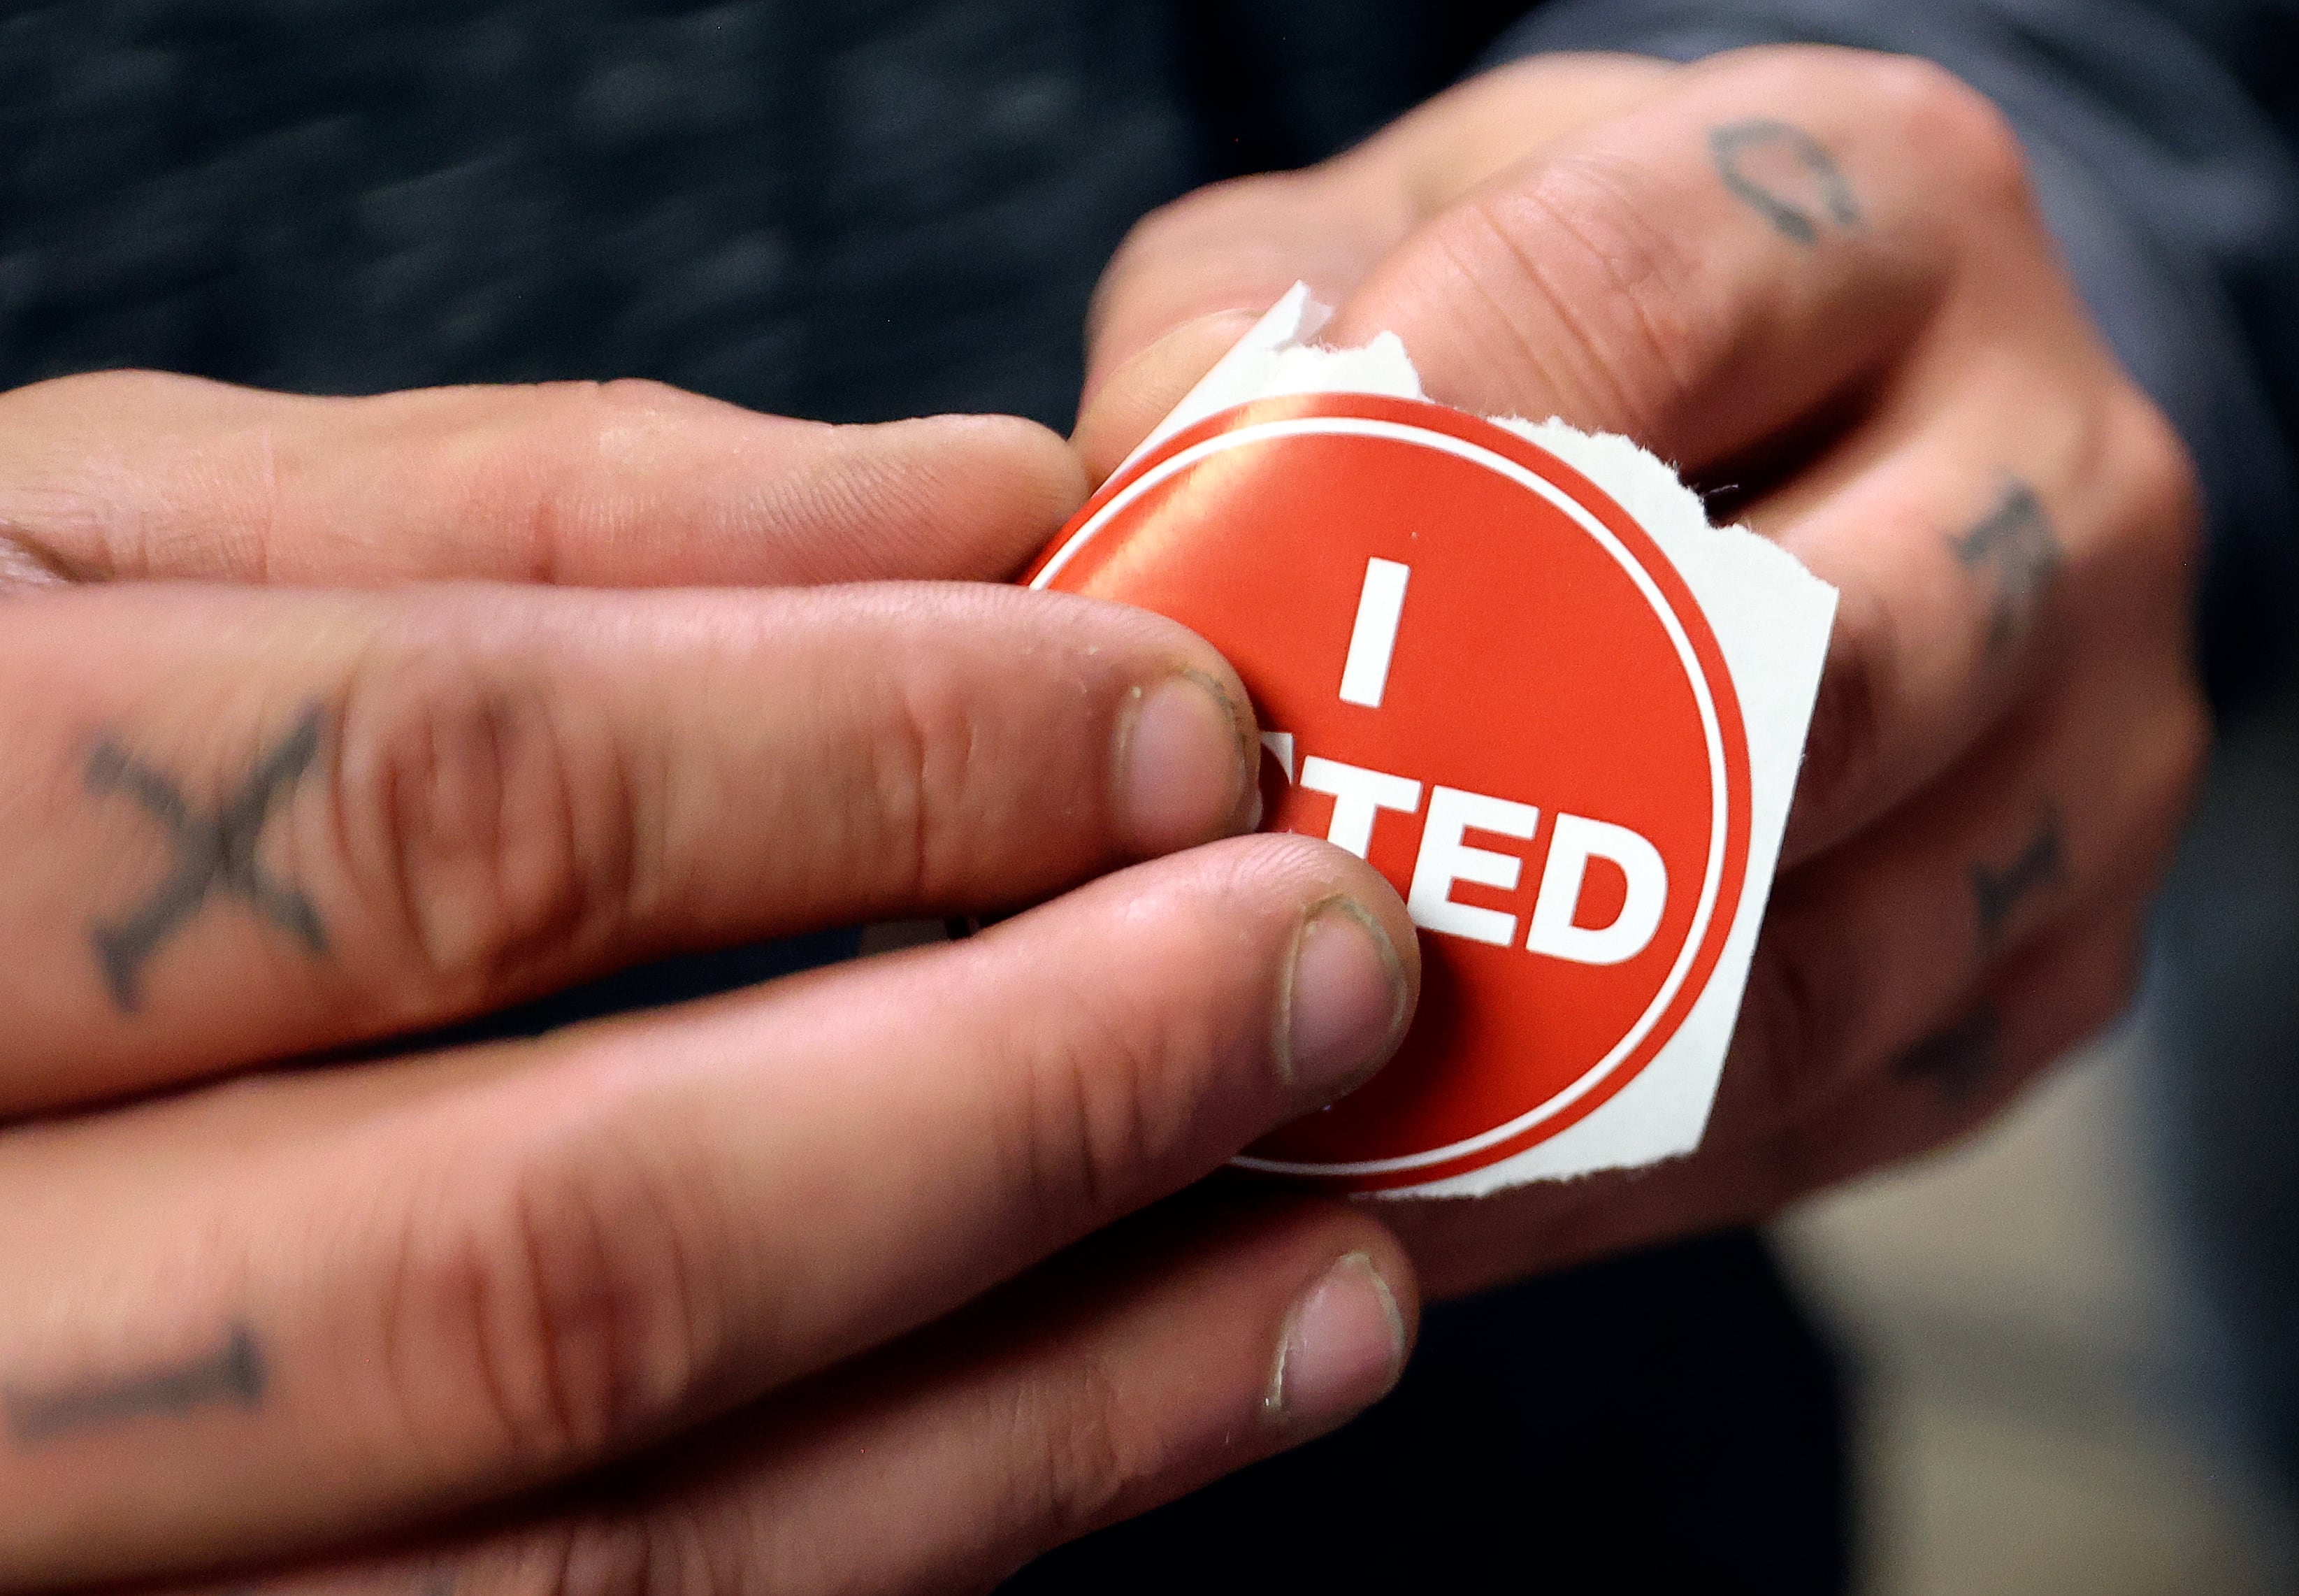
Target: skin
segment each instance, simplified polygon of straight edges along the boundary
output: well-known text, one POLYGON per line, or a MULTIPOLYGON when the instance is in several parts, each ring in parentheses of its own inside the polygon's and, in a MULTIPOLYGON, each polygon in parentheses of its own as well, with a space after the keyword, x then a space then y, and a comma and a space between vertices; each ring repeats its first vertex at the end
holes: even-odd
POLYGON ((2205 733, 2186 636, 2195 494, 2183 456, 2077 309, 1994 112, 1932 69, 1847 53, 1776 49, 1691 68, 1564 57, 1479 79, 1325 167, 1211 189, 1145 221, 1102 286, 1076 453, 1099 476, 1295 278, 1339 306, 1334 339, 1399 331, 1439 399, 1626 431, 1677 461, 1846 595, 1779 890, 1708 1141, 1681 1163, 1475 1204, 1360 1210, 1195 1183, 1255 1135, 1349 1089, 1393 1048, 1417 988, 1415 940, 1393 893, 1346 854, 1299 838, 1249 837, 1253 724, 1233 677, 1200 641, 1150 616, 986 586, 1034 552, 1086 486, 1057 439, 997 420, 813 428, 636 385, 294 400, 139 374, 71 379, 0 398, 0 665, 1 827, 0 1279, 0 1584, 392 1592, 981 1589, 1036 1550, 1331 1426, 1387 1389, 1412 1334, 1416 1276, 1461 1291, 1612 1247, 1741 1219, 1976 1126, 2128 996, 2143 907, 2186 801, 2205 733), (984 935, 511 1045, 411 1052, 386 1041, 641 959, 861 919, 1025 910, 984 935))
POLYGON ((1389 1212, 1436 1292, 1464 1292, 1616 1247, 1769 1214, 1813 1189, 1942 1144, 1987 1120, 2045 1065, 2122 1010, 2134 985, 2145 907, 2187 807, 2209 729, 2189 647, 2197 505, 2191 468, 2166 423, 2115 364, 2080 307, 2038 215, 2014 135, 1980 96, 1925 62, 1800 46, 1740 51, 1686 69, 1619 56, 1548 56, 1475 79, 1324 166, 1201 190, 1141 223, 1106 273, 1095 303, 1090 390, 1075 440, 1096 476, 1105 475, 1255 315, 1299 278, 1337 311, 1323 338, 1344 345, 1397 331, 1440 402, 1627 433, 1710 490, 1712 511, 1777 539, 1843 595, 1778 882, 1717 1107, 1698 1154, 1656 1169, 1389 1212))
POLYGON ((957 418, 848 430, 778 420, 643 385, 302 400, 127 373, 61 381, 0 397, 2 679, 1 988, 12 1018, 0 1058, 0 1589, 108 1582, 469 1592, 681 1585, 731 1569, 774 1591, 986 1587, 1038 1550, 1333 1426, 1388 1389, 1416 1312, 1411 1267, 1379 1225, 1342 1207, 1227 1190, 1165 1203, 1266 1131, 1330 1101, 1380 1067, 1411 1015, 1418 955, 1395 894, 1337 849, 1252 835, 1254 725, 1235 677, 1199 639, 1152 615, 994 586, 1075 507, 1083 483, 1062 441, 1021 421, 957 418), (401 1038, 635 961, 861 920, 1010 913, 989 933, 519 1043, 430 1050, 401 1038))

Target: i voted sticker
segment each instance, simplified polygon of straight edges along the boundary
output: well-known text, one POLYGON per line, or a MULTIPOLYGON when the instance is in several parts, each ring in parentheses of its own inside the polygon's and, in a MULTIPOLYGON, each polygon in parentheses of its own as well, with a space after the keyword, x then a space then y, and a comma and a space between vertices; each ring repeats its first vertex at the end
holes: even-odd
MULTIPOLYGON (((1250 1149, 1245 1166, 1363 1191, 1459 1192, 1667 1155, 1696 1143, 1729 1034, 1779 835, 1785 788, 1757 804, 1744 686, 1687 574, 1647 527, 1589 476, 1519 431, 1407 396, 1313 392, 1254 400, 1183 426, 1126 464, 1042 558, 1032 584, 1126 602, 1184 622, 1224 653, 1249 688, 1263 728, 1266 828, 1322 836, 1368 860, 1397 886, 1420 934, 1425 975, 1418 1017, 1398 1058, 1366 1088, 1250 1149)), ((1800 742, 1810 684, 1788 712, 1800 742)))

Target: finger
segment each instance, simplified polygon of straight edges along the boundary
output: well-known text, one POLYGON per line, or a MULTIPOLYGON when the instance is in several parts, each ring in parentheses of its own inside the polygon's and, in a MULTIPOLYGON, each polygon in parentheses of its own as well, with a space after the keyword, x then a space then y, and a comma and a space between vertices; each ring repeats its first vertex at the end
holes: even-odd
MULTIPOLYGON (((2192 581, 2193 476, 2170 431, 2087 331, 2027 200, 2011 135, 1976 96, 1932 68, 1838 51, 1777 51, 1729 58, 1668 77, 1625 112, 1554 140, 1404 241, 1340 310, 1335 342, 1399 330, 1437 396, 1476 409, 1548 414, 1623 431, 1697 466, 1796 437, 1822 401, 1859 386, 1859 404, 1822 417, 1825 430, 1859 422, 1823 460, 1755 504, 1753 517, 1844 594, 1785 853, 1789 864, 1813 856, 1899 803, 1964 753, 2096 611, 2092 595, 2133 582, 2154 596, 2192 581), (1751 107, 1797 104, 1796 129, 1751 119, 1751 107), (1780 204, 1808 221, 1807 237, 1780 235, 1780 204), (1963 204, 1938 206, 1943 162, 1963 204), (1830 192, 1852 207, 1852 225, 1832 220, 1830 192)), ((1128 444, 1174 395, 1178 371, 1111 428, 1128 444)), ((1215 341, 1193 326, 1172 339, 1215 341)))
POLYGON ((1249 311, 1213 312, 1181 321, 1086 387, 1071 441, 1090 482, 1098 487, 1257 321, 1258 314, 1249 311))
POLYGON ((1586 429, 1621 432, 1681 465, 1700 470, 1771 441, 1911 345, 1957 284, 1963 260, 1985 251, 1988 276, 2006 302, 2038 284, 2054 289, 2057 271, 2025 190, 2016 142, 1988 103, 1936 67, 1905 59, 1809 47, 1727 54, 1680 73, 1667 93, 1564 140, 1487 182, 1419 229, 1341 305, 1327 337, 1348 345, 1393 330, 1411 352, 1433 399, 1484 414, 1556 415, 1586 429))
POLYGON ((859 920, 1015 908, 1112 867, 1242 829, 1252 822, 1254 730, 1244 692, 1220 657, 1182 628, 1140 611, 990 586, 918 586, 757 593, 580 594, 494 586, 360 595, 146 586, 57 594, 15 605, 0 641, 0 676, 26 689, 7 702, 0 801, 14 819, 0 858, 15 886, 0 907, 1 985, 16 1020, 0 1046, 0 1112, 52 1106, 444 1022, 633 961, 859 920))
POLYGON ((0 395, 0 586, 149 577, 354 586, 445 578, 625 586, 829 582, 892 577, 998 578, 1021 565, 1076 506, 1085 491, 1073 456, 1051 433, 1013 417, 944 417, 874 427, 834 427, 773 417, 647 382, 433 389, 355 399, 291 396, 153 372, 112 372, 57 379, 0 395))
POLYGON ((1150 215, 1131 232, 1098 285, 1089 323, 1089 373, 1074 442, 1099 482, 1255 320, 1297 281, 1307 281, 1322 303, 1340 304, 1415 225, 1491 175, 1588 124, 1657 94, 1678 69, 1663 62, 1628 56, 1588 54, 1538 57, 1486 72, 1439 96, 1356 149, 1307 172, 1253 176, 1201 190, 1150 215))
POLYGON ((1764 1216, 1820 1181, 1791 1182, 1790 1127, 1822 1124, 1849 1138, 1846 1114, 1864 1105, 1877 1121, 1827 1173, 1831 1181, 1924 1147, 1973 1122, 1979 1066, 1964 1055, 1998 1040, 1960 1032, 1991 990, 2025 994, 2038 977, 2006 975, 2036 964, 2065 974, 2078 997, 2100 988, 2094 965, 2121 945, 2088 934, 2102 925, 2126 935, 2152 894, 2192 789, 2205 736, 2197 701, 2137 663, 2085 672, 2015 715, 1980 753, 1885 825, 1780 880, 1767 914, 1734 1043, 1698 1152, 1676 1164, 1492 1200, 1474 1217, 1398 1221, 1434 1291, 1447 1295, 1617 1248, 1764 1216), (2075 942, 2083 952, 2038 954, 2075 942))
POLYGON ((1733 1054, 1711 1121, 1711 1140, 1753 1138, 1854 1093, 1962 1010, 1989 973, 2091 906, 2139 902, 2152 893, 2188 805, 2208 736, 2202 705, 2177 679, 2167 683, 2143 663, 2095 667, 2014 715, 1975 758, 1873 831, 1780 880, 1766 918, 1733 1054))
MULTIPOLYGON (((2118 589, 2136 583, 2164 617, 2187 608, 2161 595, 2193 580, 2193 474, 2168 428, 2088 331, 2028 196, 2017 142, 1981 97, 1930 65, 1843 51, 1803 49, 1725 55, 1676 76, 1666 94, 1570 137, 1497 178, 1420 229, 1344 304, 1329 336, 1348 344, 1387 329, 1401 334, 1433 396, 1474 410, 1548 416, 1630 436, 1691 469, 1759 483, 1798 467, 1753 517, 1844 594, 1784 857, 1793 866, 1886 813, 1963 755, 2118 589), (1757 112, 1795 105, 1792 125, 1757 112)), ((2186 644, 2162 642, 2168 669, 2186 644)))
POLYGON ((2008 361, 1960 339, 1930 350, 1904 370, 1879 413, 1805 472, 1749 507, 1747 519, 1839 590, 1839 605, 1782 857, 1792 867, 1877 819, 1962 757, 2044 673, 2071 668, 2073 650, 2148 654, 2166 677, 2192 679, 2188 594, 2195 580, 2197 509, 2192 467, 2170 426, 2103 353, 2087 347, 2008 361))
POLYGON ((927 1323, 1086 1234, 1208 1174, 1254 1138, 1351 1088, 1394 1051, 1418 986, 1412 933, 1400 902, 1363 863, 1319 842, 1241 838, 1108 877, 966 942, 865 960, 707 1004, 400 1067, 271 1077, 125 1115, 15 1132, 0 1149, 0 1332, 8 1434, 0 1450, 0 1569, 16 1584, 79 1580, 312 1550, 570 1475, 701 1422, 927 1323))
POLYGON ((2063 923, 1994 975, 1971 1004, 1939 1025, 1849 1095, 1785 1123, 1772 1147, 1782 1201, 1951 1144, 1993 1123, 2054 1063, 2110 1027, 2130 1009, 2144 965, 2151 894, 2124 893, 2063 923))
POLYGON ((1883 1072, 1863 1079, 1844 1095, 1742 1140, 1711 1135, 1693 1156, 1649 1169, 1601 1173, 1564 1186, 1534 1188, 1490 1200, 1472 1226, 1400 1207, 1394 1220, 1433 1298, 1464 1295, 1532 1270, 1560 1268, 1628 1248, 1772 1218, 1797 1201, 1857 1176, 1951 1144, 1992 1122, 2046 1069, 2126 1011, 2142 964, 2147 898, 2129 894, 2059 925, 1996 972, 1968 1004, 1883 1072))
POLYGON ((1397 1376, 1416 1313, 1409 1268, 1393 1240, 1369 1218, 1341 1208, 1300 1205, 1229 1218, 1210 1234, 1179 1234, 1172 1218, 1096 1243, 955 1325, 906 1343, 801 1401, 738 1417, 709 1449, 635 1474, 571 1507, 546 1509, 467 1538, 353 1562, 277 1574, 253 1588, 271 1596, 310 1591, 399 1592, 451 1587, 464 1596, 543 1596, 571 1587, 677 1589, 705 1576, 778 1592, 986 1591, 1034 1553, 1174 1498, 1217 1476, 1329 1430, 1386 1392, 1397 1376))
POLYGON ((1306 280, 1330 303, 1339 303, 1415 224, 1492 175, 1595 121, 1658 95, 1679 70, 1665 62, 1623 55, 1570 54, 1532 58, 1485 72, 1436 96, 1357 147, 1305 172, 1261 175, 1203 188, 1146 218, 1120 245, 1097 289, 1091 318, 1089 394, 1100 378, 1183 322, 1215 312, 1261 313, 1297 280, 1306 280))

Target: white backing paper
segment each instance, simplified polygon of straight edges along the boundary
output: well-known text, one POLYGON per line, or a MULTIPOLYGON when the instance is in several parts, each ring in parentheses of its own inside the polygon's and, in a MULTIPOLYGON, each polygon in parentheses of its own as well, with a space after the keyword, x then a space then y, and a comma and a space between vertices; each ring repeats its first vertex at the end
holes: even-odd
MULTIPOLYGON (((1640 1074, 1594 1112, 1548 1140, 1470 1174, 1377 1193, 1382 1197, 1474 1197, 1527 1183, 1651 1163, 1693 1151, 1700 1141, 1730 1041, 1774 870, 1832 623, 1838 594, 1778 546, 1740 526, 1711 527, 1701 502, 1668 465, 1622 436, 1584 433, 1556 419, 1493 418, 1586 476, 1645 528, 1681 575, 1705 613, 1730 672, 1747 734, 1751 806, 1747 878, 1715 968, 1683 1023, 1640 1074)), ((1424 399, 1419 377, 1400 339, 1386 332, 1359 349, 1328 349, 1309 342, 1330 315, 1299 283, 1192 389, 1119 470, 1199 420, 1259 398, 1328 391, 1424 399)))

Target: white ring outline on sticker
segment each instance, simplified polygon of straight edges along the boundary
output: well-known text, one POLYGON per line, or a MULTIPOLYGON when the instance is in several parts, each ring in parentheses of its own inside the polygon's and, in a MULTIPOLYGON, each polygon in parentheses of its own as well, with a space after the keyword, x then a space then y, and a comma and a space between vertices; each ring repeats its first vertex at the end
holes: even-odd
POLYGON ((1513 1139, 1565 1110, 1604 1082, 1645 1039, 1681 989, 1705 940, 1721 888, 1728 822, 1727 781, 1721 731, 1713 695, 1681 621, 1646 569, 1610 530, 1562 489, 1514 461, 1452 434, 1398 422, 1357 417, 1307 417, 1259 423, 1206 439, 1153 466, 1120 490, 1061 547, 1028 585, 1043 589, 1109 520, 1158 484, 1221 453, 1249 445, 1304 436, 1360 436, 1434 450, 1485 469, 1548 501, 1599 544, 1625 571, 1663 625, 1694 693, 1708 750, 1712 794, 1712 839, 1701 894, 1681 952, 1654 1001, 1614 1048, 1579 1078, 1516 1119, 1440 1148, 1388 1159, 1344 1162, 1307 1162, 1236 1156, 1232 1164, 1265 1172, 1330 1177, 1381 1175, 1411 1170, 1467 1157, 1513 1139))

